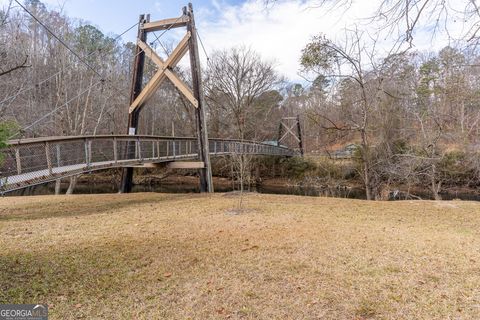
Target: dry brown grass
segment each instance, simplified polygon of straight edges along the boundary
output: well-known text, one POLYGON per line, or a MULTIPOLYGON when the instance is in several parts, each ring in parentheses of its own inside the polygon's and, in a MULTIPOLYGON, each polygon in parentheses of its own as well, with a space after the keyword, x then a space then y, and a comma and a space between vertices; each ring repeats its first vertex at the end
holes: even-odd
POLYGON ((52 319, 104 318, 173 319, 424 319, 477 319, 480 314, 480 204, 471 202, 370 202, 351 200, 250 194, 246 199, 246 211, 236 215, 228 214, 238 201, 235 197, 190 195, 132 194, 120 195, 44 196, 0 199, 0 303, 49 303, 52 319))

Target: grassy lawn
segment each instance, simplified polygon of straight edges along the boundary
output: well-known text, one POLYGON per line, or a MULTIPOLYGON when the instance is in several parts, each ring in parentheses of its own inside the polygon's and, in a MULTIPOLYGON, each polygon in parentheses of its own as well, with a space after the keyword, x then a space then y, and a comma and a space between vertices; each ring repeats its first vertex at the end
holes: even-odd
POLYGON ((245 200, 246 212, 234 215, 238 198, 231 195, 195 195, 131 194, 127 195, 103 195, 49 196, 0 198, 0 303, 49 303, 51 319, 121 319, 125 318, 150 319, 478 319, 480 315, 480 204, 472 202, 437 202, 431 201, 371 202, 341 199, 251 194, 245 200))

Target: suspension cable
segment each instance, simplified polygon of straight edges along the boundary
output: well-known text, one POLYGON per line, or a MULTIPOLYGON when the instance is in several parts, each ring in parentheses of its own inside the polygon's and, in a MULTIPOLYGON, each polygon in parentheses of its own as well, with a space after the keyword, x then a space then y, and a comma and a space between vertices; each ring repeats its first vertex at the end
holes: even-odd
POLYGON ((155 32, 152 32, 156 39, 155 41, 159 43, 166 55, 168 55, 168 52, 166 48, 163 44, 159 39, 159 38, 156 34, 155 32))
MULTIPOLYGON (((0 102, 0 106, 1 106, 6 102, 13 100, 14 100, 21 94, 43 84, 44 83, 49 81, 57 76, 63 72, 67 70, 73 66, 73 64, 68 65, 62 68, 57 72, 47 78, 44 79, 33 85, 31 85, 18 91, 16 94, 6 98, 0 102)), ((140 23, 138 22, 133 25, 117 36, 113 39, 113 42, 115 42, 132 29, 140 23)), ((102 51, 110 45, 108 44, 107 44, 105 45, 99 49, 91 51, 86 57, 90 57, 93 54, 98 51, 103 53, 102 56, 106 53, 102 51)))
POLYGON ((202 40, 198 31, 198 29, 196 29, 196 32, 197 36, 202 48, 205 55, 207 59, 207 64, 211 63, 210 62, 210 58, 209 55, 208 55, 202 40))
POLYGON ((157 36, 155 32, 153 32, 154 37, 155 35, 156 40, 162 47, 165 53, 168 55, 168 53, 166 49, 160 40, 161 37, 168 31, 172 28, 172 26, 176 24, 182 16, 179 16, 173 23, 160 34, 160 36, 157 36))
POLYGON ((102 75, 83 58, 75 51, 69 46, 59 37, 52 31, 41 21, 32 13, 24 6, 17 0, 13 0, 25 11, 38 23, 49 33, 56 39, 75 56, 84 64, 96 74, 103 80, 104 80, 102 75))
POLYGON ((93 87, 101 83, 103 81, 101 80, 98 81, 90 85, 85 89, 73 97, 71 98, 63 104, 57 107, 35 121, 29 125, 26 126, 21 129, 16 133, 8 138, 9 139, 10 139, 16 136, 22 132, 24 132, 29 129, 33 127, 38 123, 42 121, 46 118, 60 109, 66 106, 71 102, 88 91, 93 87))
MULTIPOLYGON (((60 70, 47 78, 35 84, 20 90, 14 95, 6 98, 0 102, 0 107, 6 102, 16 99, 19 95, 36 87, 56 77, 56 76, 72 67, 72 64, 64 67, 60 70)), ((166 53, 167 53, 165 48, 161 42, 160 39, 166 32, 170 30, 173 25, 181 18, 179 16, 174 23, 170 27, 165 30, 158 36, 154 33, 156 39, 155 41, 159 43, 163 48, 166 53)), ((131 26, 113 39, 113 42, 115 42, 128 32, 139 24, 139 22, 137 22, 131 26)), ((89 57, 97 51, 103 52, 103 50, 109 45, 107 44, 99 49, 91 51, 86 57, 89 57)), ((32 15, 35 19, 37 21, 45 28, 51 33, 51 31, 42 23, 38 19, 32 15)), ((63 44, 64 44, 62 40, 58 37, 52 33, 53 36, 57 39, 63 44)), ((145 50, 141 49, 133 58, 140 54, 145 50)), ((24 6, 20 5, 24 10, 26 10, 24 6)))
MULTIPOLYGON (((85 93, 93 87, 104 82, 104 77, 95 70, 87 63, 75 52, 71 49, 58 37, 48 28, 23 6, 16 0, 13 0, 18 4, 42 26, 63 45, 97 74, 102 79, 87 87, 87 88, 68 100, 68 101, 49 112, 29 125, 24 127, 8 138, 8 140, 20 134, 33 127, 38 123, 42 121, 60 109, 68 105, 72 101, 79 97, 85 93)), ((161 44, 159 39, 182 17, 178 17, 175 22, 166 29, 158 36, 155 35, 156 40, 161 44)), ((116 37, 114 41, 115 41, 133 28, 139 24, 139 21, 130 27, 120 35, 116 37)), ((40 84, 52 78, 62 72, 65 68, 64 68, 46 80, 42 80, 40 84)), ((134 57, 135 57, 144 51, 142 48, 134 57)), ((86 56, 88 57, 96 51, 92 51, 86 56)), ((35 87, 35 85, 30 88, 22 91, 23 92, 30 89, 35 87)), ((103 46, 99 51, 103 50, 106 46, 103 46)), ((14 97, 18 96, 18 92, 14 97)))

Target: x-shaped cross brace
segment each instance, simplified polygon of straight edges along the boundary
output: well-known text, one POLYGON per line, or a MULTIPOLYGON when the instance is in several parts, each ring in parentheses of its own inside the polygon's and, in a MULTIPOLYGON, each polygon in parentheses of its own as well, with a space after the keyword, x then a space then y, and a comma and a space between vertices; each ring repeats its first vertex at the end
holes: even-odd
POLYGON ((170 79, 174 86, 192 103, 195 108, 198 108, 198 102, 190 89, 178 76, 173 70, 173 69, 187 52, 191 33, 187 31, 187 33, 177 46, 169 57, 165 61, 149 46, 144 42, 138 39, 138 45, 145 53, 158 67, 157 71, 131 105, 128 112, 131 113, 147 102, 166 78, 170 79))
POLYGON ((293 130, 296 124, 295 122, 292 126, 293 127, 290 127, 286 126, 282 121, 281 124, 285 129, 286 127, 287 131, 279 140, 280 143, 289 133, 298 141, 296 142, 300 142, 300 140, 297 136, 292 130, 293 130))

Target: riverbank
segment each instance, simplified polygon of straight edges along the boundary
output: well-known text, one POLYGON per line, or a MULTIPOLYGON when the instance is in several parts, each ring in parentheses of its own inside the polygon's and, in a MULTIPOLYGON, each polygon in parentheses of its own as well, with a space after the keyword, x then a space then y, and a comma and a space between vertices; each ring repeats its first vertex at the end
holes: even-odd
MULTIPOLYGON (((317 184, 296 179, 275 177, 276 178, 263 177, 255 184, 245 189, 259 193, 272 194, 299 195, 357 199, 366 199, 365 191, 361 184, 350 182, 326 184, 317 184)), ((169 174, 163 176, 159 174, 146 174, 135 176, 135 184, 132 192, 186 193, 200 193, 198 176, 192 175, 169 174)), ((87 174, 79 177, 74 193, 79 194, 91 194, 114 193, 118 192, 118 184, 120 176, 105 174, 87 174)), ((392 187, 387 200, 432 200, 433 196, 429 190, 416 187, 402 186, 392 187)), ((462 187, 451 187, 442 191, 440 195, 443 200, 457 200, 480 201, 480 190, 462 187)), ((55 193, 55 183, 50 183, 8 193, 7 196, 31 195, 47 195, 55 193)), ((233 181, 229 178, 213 176, 215 192, 230 192, 239 189, 238 185, 234 186, 233 181)), ((68 179, 63 179, 61 193, 65 193, 68 187, 68 179)))
POLYGON ((251 194, 244 198, 244 210, 238 210, 239 196, 230 193, 213 195, 138 193, 125 195, 114 194, 94 195, 17 197, 0 198, 0 303, 49 303, 51 319, 97 318, 228 319, 319 319, 414 318, 419 319, 476 318, 480 311, 480 203, 453 201, 443 202, 427 201, 371 202, 343 199, 251 194))

